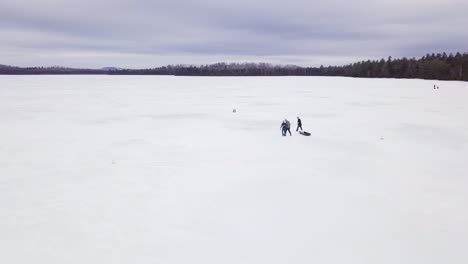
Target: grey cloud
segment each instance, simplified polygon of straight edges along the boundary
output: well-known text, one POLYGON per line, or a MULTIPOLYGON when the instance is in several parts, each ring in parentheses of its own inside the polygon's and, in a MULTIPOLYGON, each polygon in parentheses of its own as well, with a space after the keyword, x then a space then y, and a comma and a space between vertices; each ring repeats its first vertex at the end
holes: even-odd
POLYGON ((47 65, 53 62, 66 62, 69 66, 90 67, 108 66, 110 62, 118 66, 155 66, 167 63, 206 63, 225 60, 236 61, 272 61, 278 63, 298 62, 303 65, 332 64, 342 64, 354 59, 376 58, 390 56, 421 56, 428 52, 453 51, 466 51, 468 36, 464 32, 468 19, 464 13, 468 6, 467 1, 455 0, 416 0, 409 2, 401 0, 387 1, 358 0, 350 1, 331 0, 322 2, 295 0, 288 1, 248 0, 229 1, 209 0, 194 1, 106 0, 97 1, 87 0, 45 0, 41 1, 25 0, 5 0, 0 3, 0 33, 3 37, 0 46, 0 64, 47 65))

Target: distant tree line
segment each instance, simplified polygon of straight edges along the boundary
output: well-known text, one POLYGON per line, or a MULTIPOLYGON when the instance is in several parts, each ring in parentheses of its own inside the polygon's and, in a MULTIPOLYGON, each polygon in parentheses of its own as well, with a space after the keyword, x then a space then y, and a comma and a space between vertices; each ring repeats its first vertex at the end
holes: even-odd
POLYGON ((468 81, 468 53, 461 54, 459 53, 447 55, 445 52, 436 54, 428 54, 419 59, 411 58, 412 59, 403 58, 394 60, 390 56, 386 61, 385 59, 370 61, 363 61, 340 67, 333 67, 319 68, 325 70, 326 76, 329 73, 345 76, 356 77, 381 78, 412 78, 427 79, 450 80, 459 80, 468 81))
POLYGON ((89 74, 108 74, 106 71, 97 69, 79 69, 75 68, 57 67, 19 67, 4 65, 0 65, 0 74, 7 75, 55 75, 80 74, 84 75, 89 74))
POLYGON ((119 69, 115 68, 93 69, 80 69, 57 67, 31 67, 25 68, 0 65, 0 74, 97 74, 120 75, 165 75, 188 76, 338 76, 353 77, 376 78, 409 78, 468 81, 468 53, 458 53, 454 54, 439 53, 437 54, 428 54, 419 59, 413 58, 387 59, 362 61, 342 66, 301 67, 293 65, 274 65, 266 63, 218 63, 214 64, 197 66, 177 65, 171 65, 148 69, 119 69))

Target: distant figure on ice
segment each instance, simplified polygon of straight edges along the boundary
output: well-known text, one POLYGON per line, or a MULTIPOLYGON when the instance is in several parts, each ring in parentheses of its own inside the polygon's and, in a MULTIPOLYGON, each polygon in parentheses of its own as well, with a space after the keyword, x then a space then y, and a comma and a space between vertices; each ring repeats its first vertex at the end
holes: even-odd
POLYGON ((282 136, 286 136, 286 134, 288 131, 291 137, 292 135, 292 134, 290 130, 290 122, 286 119, 284 119, 280 127, 282 132, 282 136))
POLYGON ((434 85, 433 89, 436 89, 436 85, 434 85))
POLYGON ((300 128, 301 131, 303 131, 302 124, 302 122, 300 118, 298 116, 297 119, 297 128, 296 130, 297 132, 300 128))
POLYGON ((234 113, 238 112, 237 111, 234 107, 232 112, 234 113))

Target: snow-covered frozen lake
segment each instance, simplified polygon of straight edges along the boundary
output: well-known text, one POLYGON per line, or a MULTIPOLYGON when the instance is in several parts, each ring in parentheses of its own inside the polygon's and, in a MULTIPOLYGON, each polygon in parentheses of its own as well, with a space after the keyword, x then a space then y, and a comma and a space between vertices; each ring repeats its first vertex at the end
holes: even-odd
POLYGON ((240 77, 102 76, 0 76, 0 263, 77 263, 237 264, 241 263, 270 264, 300 263, 341 264, 468 264, 468 83, 413 80, 335 78, 327 77, 240 77), (289 118, 295 131, 296 116, 302 117, 304 129, 313 134, 308 138, 293 132, 293 136, 282 137, 279 129, 282 119, 289 118))

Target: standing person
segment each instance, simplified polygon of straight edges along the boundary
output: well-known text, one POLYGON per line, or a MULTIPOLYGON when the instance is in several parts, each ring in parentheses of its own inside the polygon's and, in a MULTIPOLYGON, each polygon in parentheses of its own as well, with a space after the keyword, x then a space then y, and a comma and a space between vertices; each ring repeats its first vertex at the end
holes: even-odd
POLYGON ((286 134, 288 131, 291 137, 292 135, 292 134, 290 130, 290 126, 291 126, 290 122, 286 119, 284 119, 280 127, 282 131, 282 136, 286 136, 286 134))
POLYGON ((298 116, 297 119, 297 128, 296 130, 297 132, 300 128, 301 131, 303 131, 302 124, 302 122, 300 118, 298 116))
MULTIPOLYGON (((292 134, 290 130, 291 125, 289 121, 286 119, 285 118, 286 127, 286 131, 289 132, 290 136, 292 136, 292 134)), ((285 134, 286 136, 286 133, 285 134)))
POLYGON ((285 119, 284 119, 281 124, 280 128, 282 133, 282 136, 286 136, 287 127, 285 119))

